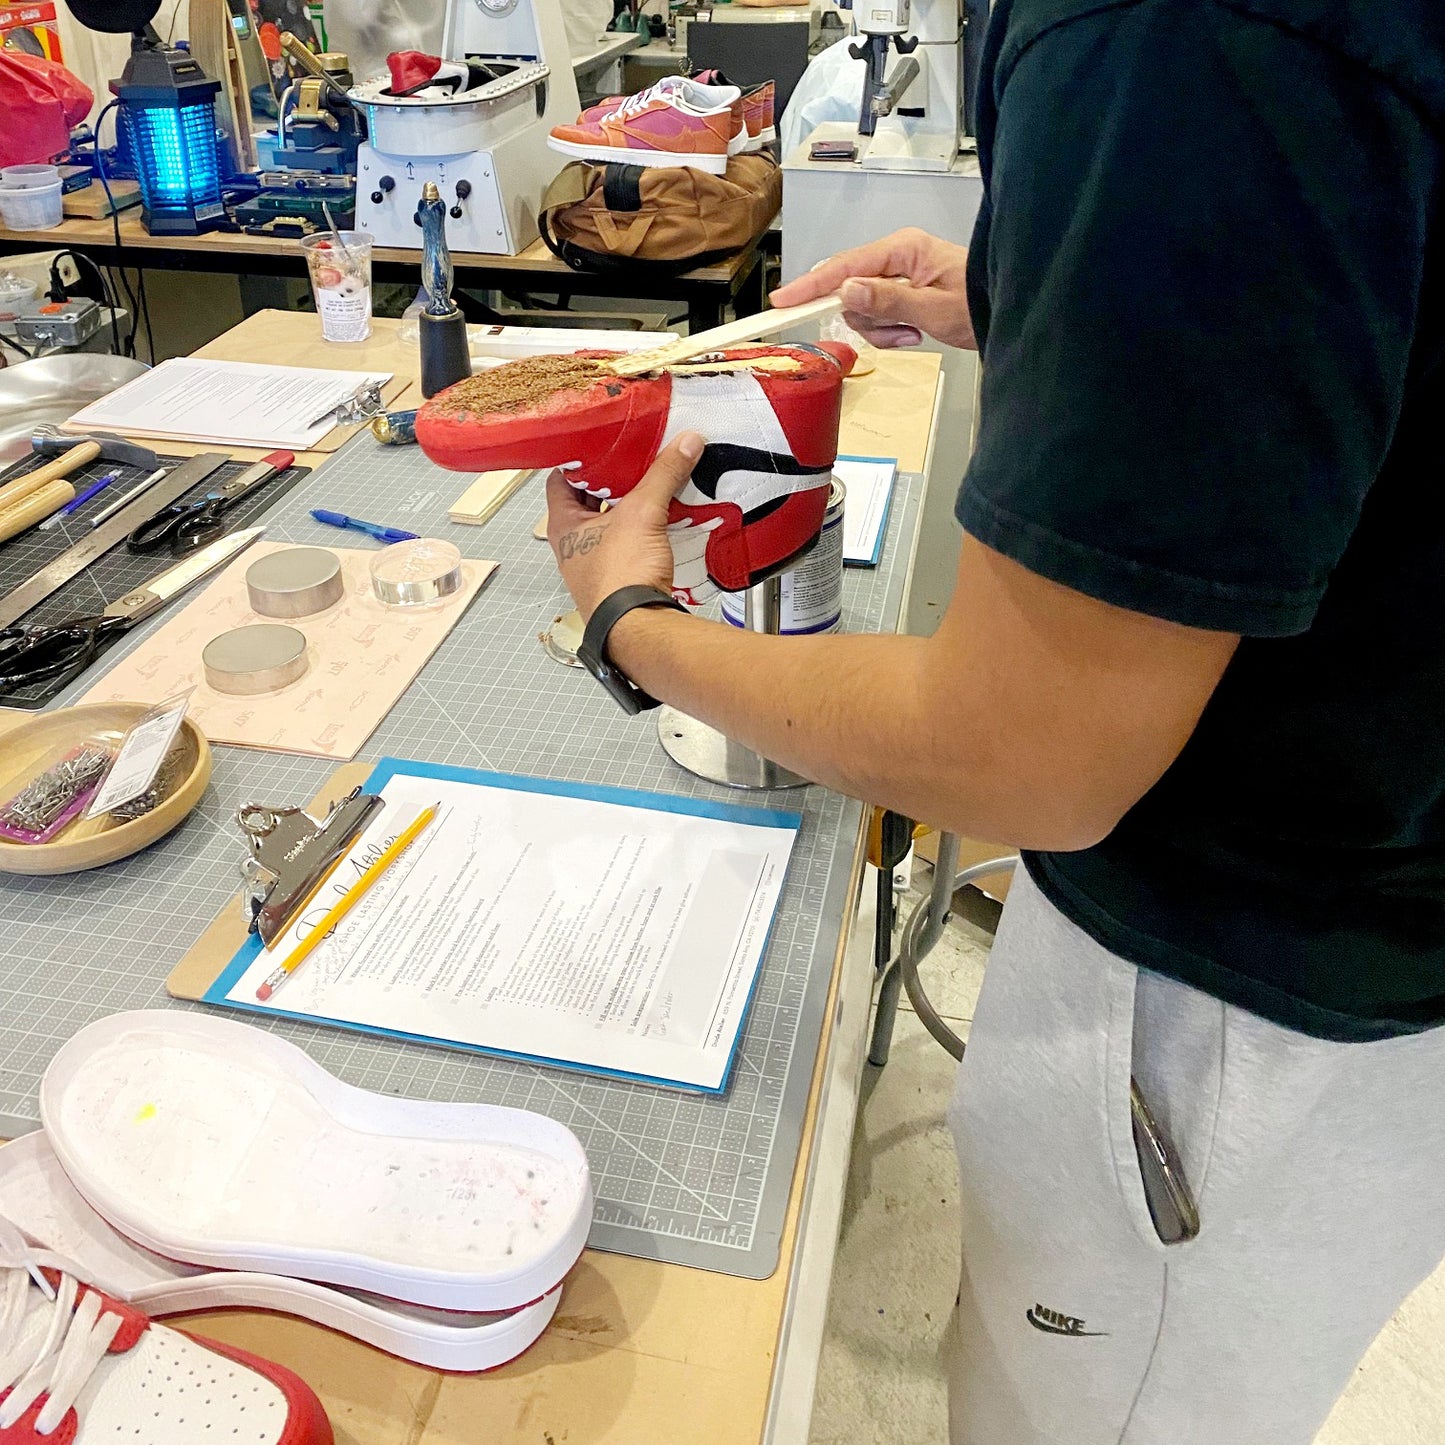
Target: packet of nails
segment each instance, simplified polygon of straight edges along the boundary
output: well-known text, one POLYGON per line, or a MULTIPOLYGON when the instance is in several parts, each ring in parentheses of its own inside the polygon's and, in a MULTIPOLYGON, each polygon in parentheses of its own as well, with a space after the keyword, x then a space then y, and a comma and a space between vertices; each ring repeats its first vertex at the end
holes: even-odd
POLYGON ((94 737, 69 749, 25 785, 18 793, 0 804, 0 839, 26 844, 48 843, 86 809, 115 758, 115 741, 94 737))
POLYGON ((97 822, 101 830, 138 819, 163 803, 183 780, 187 772, 188 744, 179 732, 190 694, 190 690, 149 710, 132 728, 98 731, 61 753, 10 798, 0 802, 0 840, 24 844, 47 844, 78 819, 97 822))

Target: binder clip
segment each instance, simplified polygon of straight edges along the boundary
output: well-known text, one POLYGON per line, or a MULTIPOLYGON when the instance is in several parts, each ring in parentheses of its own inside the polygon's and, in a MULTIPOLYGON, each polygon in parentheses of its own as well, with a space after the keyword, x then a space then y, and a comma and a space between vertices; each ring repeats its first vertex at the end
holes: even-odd
POLYGON ((344 856, 384 803, 380 795, 364 794, 359 787, 333 806, 320 821, 300 808, 247 804, 238 810, 235 820, 249 842, 252 856, 241 864, 243 883, 242 905, 249 932, 258 933, 269 948, 285 931, 321 885, 333 866, 344 856))

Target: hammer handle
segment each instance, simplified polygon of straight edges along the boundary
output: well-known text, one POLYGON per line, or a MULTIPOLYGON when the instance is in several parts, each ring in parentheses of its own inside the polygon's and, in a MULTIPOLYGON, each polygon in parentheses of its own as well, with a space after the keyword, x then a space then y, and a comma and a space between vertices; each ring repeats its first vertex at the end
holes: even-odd
POLYGON ((74 489, 69 483, 56 480, 43 486, 18 503, 0 510, 0 542, 6 541, 44 520, 72 500, 75 494, 74 489))
MULTIPOLYGON (((94 441, 84 441, 72 447, 60 456, 0 488, 0 512, 12 506, 51 482, 65 477, 87 465, 101 455, 101 444, 94 441)), ((70 496, 66 501, 73 499, 74 491, 72 487, 70 496)))

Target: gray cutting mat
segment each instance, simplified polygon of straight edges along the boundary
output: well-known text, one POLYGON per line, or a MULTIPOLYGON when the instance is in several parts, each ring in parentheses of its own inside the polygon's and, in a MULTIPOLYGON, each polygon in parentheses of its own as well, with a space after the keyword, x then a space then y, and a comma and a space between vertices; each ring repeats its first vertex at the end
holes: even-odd
MULTIPOLYGON (((111 470, 119 470, 120 477, 53 529, 33 528, 0 546, 0 597, 23 583, 90 533, 92 518, 149 475, 145 467, 118 467, 98 460, 68 477, 77 494, 111 470)), ((138 555, 130 553, 122 542, 64 585, 19 621, 18 626, 42 625, 93 614, 182 559, 167 550, 138 555)), ((245 497, 226 516, 228 529, 240 529, 267 511, 309 472, 305 467, 290 469, 245 497)), ((45 682, 0 696, 0 706, 38 708, 56 694, 52 682, 45 682)), ((227 462, 179 499, 192 502, 251 465, 250 461, 227 462)), ((160 465, 177 465, 186 459, 161 456, 160 465)), ((85 676, 92 679, 99 672, 92 668, 85 676)))
MULTIPOLYGON (((412 1097, 489 1102, 538 1110, 572 1127, 587 1150, 594 1176, 596 1216, 590 1243, 599 1248, 758 1278, 774 1271, 859 828, 861 806, 816 787, 749 799, 804 812, 804 820, 730 1090, 715 1100, 286 1021, 260 1022, 305 1047, 324 1067, 357 1086, 412 1097)), ((268 516, 269 535, 307 544, 364 545, 364 539, 315 524, 306 509, 318 505, 455 541, 467 555, 502 564, 463 620, 363 750, 362 758, 382 755, 705 797, 738 797, 681 771, 662 753, 652 718, 627 719, 586 673, 547 660, 536 638, 553 616, 570 608, 545 545, 530 535, 543 502, 540 479, 527 483, 484 528, 451 525, 445 514, 470 478, 435 468, 416 448, 387 449, 363 433, 286 497, 268 516)), ((329 761, 218 747, 214 780, 200 808, 175 834, 144 854, 94 872, 53 879, 0 878, 0 1134, 34 1128, 39 1078, 57 1047, 89 1021, 128 1008, 185 1007, 166 998, 162 982, 201 931, 233 898, 243 847, 230 819, 239 804, 305 802, 336 767, 329 761)), ((847 570, 844 625, 856 630, 890 629, 899 612, 922 486, 921 477, 900 477, 882 563, 875 571, 847 570)))

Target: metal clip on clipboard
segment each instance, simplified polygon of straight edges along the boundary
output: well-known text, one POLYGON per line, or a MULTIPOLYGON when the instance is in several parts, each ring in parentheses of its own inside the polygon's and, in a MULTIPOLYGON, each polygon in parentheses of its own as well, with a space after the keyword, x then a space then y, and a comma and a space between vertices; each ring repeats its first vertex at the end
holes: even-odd
POLYGON ((258 932, 267 947, 282 936, 324 880, 331 868, 343 857, 384 803, 380 795, 364 794, 359 787, 333 806, 320 821, 300 808, 247 804, 237 811, 236 821, 249 842, 252 855, 240 867, 245 886, 242 901, 249 932, 258 932))

